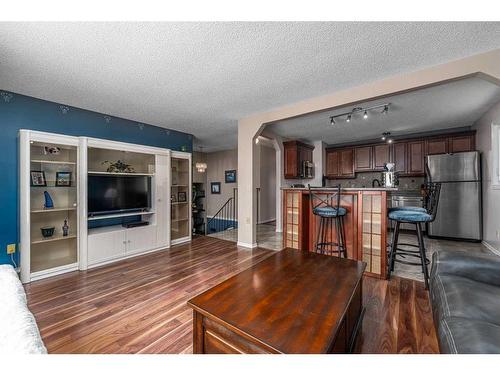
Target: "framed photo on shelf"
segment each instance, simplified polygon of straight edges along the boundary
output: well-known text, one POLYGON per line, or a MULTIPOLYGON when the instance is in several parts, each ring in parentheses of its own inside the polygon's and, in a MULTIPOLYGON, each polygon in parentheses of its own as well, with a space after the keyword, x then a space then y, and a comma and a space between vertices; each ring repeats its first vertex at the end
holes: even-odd
POLYGON ((47 186, 47 184, 44 171, 30 171, 31 182, 31 186, 47 186))
POLYGON ((187 197, 186 192, 178 192, 178 202, 185 202, 187 201, 187 197))
POLYGON ((225 183, 236 183, 236 178, 237 174, 236 170, 226 170, 225 173, 225 183))
POLYGON ((211 182, 211 193, 214 194, 221 194, 221 183, 219 182, 211 182))
POLYGON ((67 187, 71 186, 71 180, 72 172, 56 172, 56 177, 55 186, 58 187, 67 187))

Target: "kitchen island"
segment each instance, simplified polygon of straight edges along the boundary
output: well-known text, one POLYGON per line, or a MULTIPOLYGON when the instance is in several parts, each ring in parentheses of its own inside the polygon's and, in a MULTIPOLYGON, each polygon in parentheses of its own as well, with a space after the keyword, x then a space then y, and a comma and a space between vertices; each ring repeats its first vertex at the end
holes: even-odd
MULTIPOLYGON (((346 237, 348 259, 363 261, 367 264, 365 274, 373 277, 386 278, 387 246, 387 193, 399 190, 396 188, 342 188, 340 205, 347 210, 347 214, 344 218, 346 237)), ((319 218, 312 213, 308 188, 283 188, 283 247, 301 250, 313 251, 319 224, 319 218)), ((327 188, 313 188, 315 194, 328 196, 336 193, 337 189, 327 188)), ((331 226, 327 231, 327 238, 331 241, 335 241, 336 236, 335 227, 331 226)))

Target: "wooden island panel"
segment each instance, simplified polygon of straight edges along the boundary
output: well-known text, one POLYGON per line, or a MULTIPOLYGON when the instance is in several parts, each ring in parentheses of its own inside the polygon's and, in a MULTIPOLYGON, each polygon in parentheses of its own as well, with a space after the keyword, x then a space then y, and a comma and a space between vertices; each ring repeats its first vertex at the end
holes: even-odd
MULTIPOLYGON (((363 261, 368 265, 365 272, 368 276, 386 278, 385 270, 387 253, 386 248, 387 232, 383 229, 387 228, 387 211, 386 202, 388 193, 384 190, 352 190, 342 190, 340 206, 347 209, 347 214, 344 218, 348 259, 363 261)), ((284 204, 283 225, 284 230, 283 243, 284 247, 308 251, 314 250, 320 218, 313 214, 308 189, 283 189, 284 204)), ((334 224, 327 229, 327 237, 329 242, 336 242, 336 230, 334 224)), ((334 194, 332 189, 317 189, 313 193, 326 196, 334 194)))

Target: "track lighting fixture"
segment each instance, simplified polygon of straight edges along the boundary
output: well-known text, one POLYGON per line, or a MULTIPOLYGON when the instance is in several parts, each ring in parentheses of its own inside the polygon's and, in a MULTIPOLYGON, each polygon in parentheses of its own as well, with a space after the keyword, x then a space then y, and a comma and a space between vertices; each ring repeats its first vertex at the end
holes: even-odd
POLYGON ((335 119, 342 118, 345 116, 346 120, 346 122, 350 122, 354 115, 358 113, 363 113, 363 119, 368 119, 369 115, 368 116, 368 112, 379 108, 383 108, 383 110, 379 113, 383 114, 387 114, 391 103, 384 103, 384 104, 373 106, 366 108, 356 107, 351 110, 351 111, 332 116, 330 116, 330 124, 332 125, 336 124, 336 123, 335 119))
POLYGON ((384 132, 382 135, 381 140, 384 141, 385 141, 390 144, 391 142, 392 144, 393 140, 390 136, 392 134, 389 132, 384 132))

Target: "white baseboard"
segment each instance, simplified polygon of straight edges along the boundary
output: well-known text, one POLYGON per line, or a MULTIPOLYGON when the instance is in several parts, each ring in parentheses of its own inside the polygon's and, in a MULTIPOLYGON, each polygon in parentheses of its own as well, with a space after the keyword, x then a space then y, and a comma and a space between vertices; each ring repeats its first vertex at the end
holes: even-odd
POLYGON ((482 244, 492 252, 497 255, 500 256, 500 250, 496 248, 487 242, 486 241, 482 241, 482 244))
POLYGON ((257 247, 258 246, 257 243, 250 244, 248 243, 238 241, 237 244, 237 246, 248 248, 252 249, 257 247))

